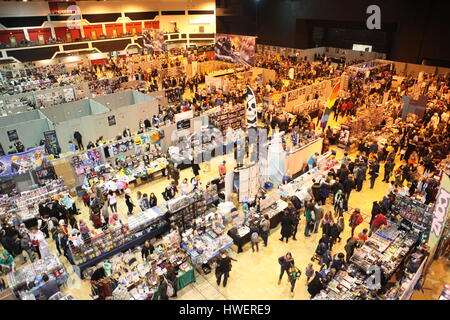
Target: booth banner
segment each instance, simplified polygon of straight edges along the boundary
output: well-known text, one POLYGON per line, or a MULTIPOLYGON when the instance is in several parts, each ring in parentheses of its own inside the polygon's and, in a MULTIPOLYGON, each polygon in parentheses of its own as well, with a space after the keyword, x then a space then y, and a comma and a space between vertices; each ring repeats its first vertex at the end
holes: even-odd
POLYGON ((350 127, 345 125, 341 125, 340 136, 339 134, 338 143, 338 147, 343 148, 344 148, 348 145, 349 141, 350 133, 351 129, 350 127))
POLYGON ((246 105, 246 112, 247 128, 253 128, 257 127, 257 112, 255 95, 253 91, 250 86, 247 86, 246 105))
POLYGON ((337 82, 329 96, 328 100, 326 104, 324 112, 322 117, 320 127, 325 128, 332 110, 332 108, 337 100, 338 94, 340 90, 340 82, 337 82))
POLYGON ((154 51, 161 52, 166 51, 166 46, 164 37, 164 33, 162 30, 158 29, 145 29, 143 32, 143 41, 144 47, 154 51))
POLYGON ((239 64, 249 66, 253 66, 255 61, 256 39, 255 37, 235 35, 223 34, 216 34, 215 51, 215 55, 217 60, 239 64))
POLYGON ((31 149, 25 152, 7 155, 5 155, 0 157, 0 178, 8 178, 20 174, 26 173, 30 170, 35 169, 41 167, 42 163, 46 161, 45 154, 45 146, 39 146, 39 147, 31 149))
POLYGON ((175 122, 178 122, 184 120, 192 119, 194 116, 193 110, 191 110, 184 112, 175 114, 175 122))
POLYGON ((44 131, 44 138, 45 142, 46 152, 48 154, 58 155, 59 154, 60 146, 56 135, 56 131, 55 130, 52 130, 48 131, 44 131))
POLYGON ((287 97, 287 102, 291 102, 297 99, 299 94, 299 90, 296 90, 288 92, 287 97))
POLYGON ((425 268, 425 272, 427 271, 433 260, 433 257, 437 248, 448 217, 450 209, 450 179, 448 175, 444 173, 441 182, 441 186, 438 194, 436 200, 435 206, 433 212, 433 218, 429 237, 428 241, 428 245, 430 248, 430 257, 425 268))

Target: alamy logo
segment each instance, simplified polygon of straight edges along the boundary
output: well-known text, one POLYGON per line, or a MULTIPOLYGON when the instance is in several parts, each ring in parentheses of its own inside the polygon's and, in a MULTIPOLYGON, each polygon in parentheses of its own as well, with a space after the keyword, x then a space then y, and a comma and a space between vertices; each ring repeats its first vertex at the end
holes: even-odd
POLYGON ((381 28, 381 10, 379 6, 377 5, 371 5, 367 7, 366 13, 371 15, 367 18, 366 23, 366 25, 369 30, 375 30, 373 29, 380 30, 381 28))
POLYGON ((81 27, 81 10, 79 6, 75 5, 71 5, 67 7, 67 12, 71 12, 72 13, 70 17, 67 20, 67 28, 70 29, 80 29, 81 27))

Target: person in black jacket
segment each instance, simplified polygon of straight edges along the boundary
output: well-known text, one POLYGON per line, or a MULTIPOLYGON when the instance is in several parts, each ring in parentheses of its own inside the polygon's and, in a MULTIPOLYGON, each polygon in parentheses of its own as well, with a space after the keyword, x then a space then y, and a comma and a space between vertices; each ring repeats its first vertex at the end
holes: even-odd
POLYGON ((280 284, 283 276, 285 272, 289 275, 289 270, 293 265, 294 267, 295 263, 291 253, 289 251, 286 255, 279 257, 278 261, 281 267, 280 274, 279 278, 278 285, 280 284))
POLYGON ((293 229, 294 222, 292 217, 285 211, 282 213, 281 222, 281 237, 279 240, 283 242, 284 240, 285 238, 287 244, 289 237, 291 237, 293 229))
POLYGON ((312 298, 321 291, 325 287, 323 281, 323 279, 319 272, 316 271, 313 280, 310 281, 308 285, 308 293, 310 293, 311 297, 312 298))
POLYGON ((226 287, 227 281, 232 267, 231 263, 232 259, 234 261, 238 261, 234 259, 230 257, 229 257, 226 251, 222 250, 220 254, 220 256, 217 263, 216 271, 216 275, 217 285, 219 286, 221 282, 222 278, 222 276, 224 276, 223 281, 223 287, 226 287))
POLYGON ((369 173, 370 177, 370 189, 373 189, 375 182, 376 179, 378 178, 380 166, 376 160, 372 165, 369 173))
POLYGON ((143 260, 146 261, 148 256, 152 254, 154 251, 154 247, 151 243, 150 240, 146 240, 143 247, 142 246, 141 252, 143 260))
POLYGON ((78 148, 78 150, 84 150, 84 147, 82 141, 82 136, 80 132, 76 131, 74 133, 74 138, 77 142, 78 148))
POLYGON ((290 215, 292 220, 293 225, 292 238, 293 240, 297 240, 296 237, 295 238, 298 229, 298 225, 300 221, 300 216, 298 211, 297 210, 293 210, 290 215))
POLYGON ((352 191, 355 187, 355 183, 353 177, 354 176, 350 174, 343 184, 344 189, 343 190, 345 198, 348 202, 351 193, 352 191))
POLYGON ((381 203, 379 203, 383 201, 374 201, 373 204, 371 214, 371 219, 369 224, 371 225, 373 220, 374 220, 375 216, 381 213, 381 203))

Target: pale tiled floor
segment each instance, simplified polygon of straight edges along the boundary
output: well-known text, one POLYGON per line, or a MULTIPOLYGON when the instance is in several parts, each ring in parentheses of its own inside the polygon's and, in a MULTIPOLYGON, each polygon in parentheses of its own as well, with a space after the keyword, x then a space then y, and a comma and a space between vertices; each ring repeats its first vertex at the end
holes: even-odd
MULTIPOLYGON (((311 235, 308 239, 304 237, 304 220, 301 220, 297 234, 297 241, 290 240, 288 244, 279 242, 280 227, 271 230, 267 249, 261 245, 258 253, 252 253, 250 244, 244 245, 244 252, 239 254, 233 252, 232 256, 239 261, 234 262, 227 287, 217 286, 215 282, 214 271, 207 275, 196 273, 197 281, 178 291, 178 300, 212 300, 235 299, 241 300, 252 299, 309 299, 304 272, 305 268, 310 261, 320 237, 320 233, 311 235), (279 270, 278 258, 289 251, 292 253, 297 265, 303 273, 302 277, 297 281, 294 298, 290 298, 290 286, 285 275, 281 284, 277 285, 279 270)), ((359 232, 364 228, 369 228, 368 224, 373 201, 381 199, 387 192, 388 184, 381 182, 381 177, 376 181, 374 189, 370 189, 368 180, 364 184, 362 192, 352 191, 349 202, 349 208, 360 208, 365 220, 355 231, 359 232)), ((449 283, 448 262, 437 261, 432 268, 425 287, 432 287, 432 290, 425 290, 425 294, 415 294, 414 299, 437 299, 444 283, 449 283)), ((71 274, 71 278, 64 291, 69 292, 77 299, 91 299, 89 282, 85 280, 80 281, 64 257, 60 257, 71 274)), ((133 197, 137 190, 148 193, 153 192, 157 195, 159 201, 163 201, 161 193, 168 183, 168 179, 162 179, 139 186, 133 190, 133 197)), ((201 173, 201 181, 205 184, 218 175, 217 166, 225 156, 212 159, 209 170, 201 173)), ((335 245, 332 253, 344 252, 343 248, 346 240, 350 235, 348 224, 349 214, 345 213, 345 229, 342 235, 342 242, 335 245)), ((118 206, 121 218, 126 221, 126 208, 123 197, 120 197, 118 206)), ((191 169, 186 169, 181 172, 181 180, 185 177, 191 178, 193 174, 191 169)), ((82 210, 81 218, 88 220, 87 209, 78 201, 78 205, 82 210)), ((227 167, 230 171, 234 166, 234 160, 227 156, 227 167)), ((334 148, 338 153, 338 158, 342 158, 342 150, 334 148)), ((314 268, 318 270, 319 266, 315 261, 314 268)), ((331 206, 327 205, 326 210, 332 210, 331 206)), ((206 164, 202 164, 200 168, 205 169, 206 164)))

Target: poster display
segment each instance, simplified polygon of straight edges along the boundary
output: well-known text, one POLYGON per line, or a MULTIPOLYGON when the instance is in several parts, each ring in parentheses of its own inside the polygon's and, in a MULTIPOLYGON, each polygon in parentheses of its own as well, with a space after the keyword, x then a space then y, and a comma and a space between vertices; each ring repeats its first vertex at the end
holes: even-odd
POLYGON ((46 160, 45 155, 45 146, 39 146, 39 147, 31 149, 25 152, 7 155, 0 157, 0 178, 8 178, 16 175, 25 173, 30 170, 39 168, 46 160))
POLYGON ((216 34, 215 45, 215 51, 216 59, 222 61, 238 64, 249 66, 254 66, 255 59, 256 39, 255 37, 235 35, 223 34, 216 34))
POLYGON ((46 152, 48 154, 58 155, 59 153, 60 148, 58 140, 56 135, 56 131, 55 130, 52 130, 48 131, 44 131, 44 136, 46 152))
POLYGON ((90 172, 95 167, 101 165, 101 155, 99 149, 93 149, 95 150, 90 150, 74 156, 71 159, 71 164, 77 175, 81 175, 90 172))
POLYGON ((164 33, 162 30, 158 29, 145 29, 143 32, 143 41, 144 47, 148 49, 152 52, 161 52, 166 51, 166 46, 164 37, 164 33))

